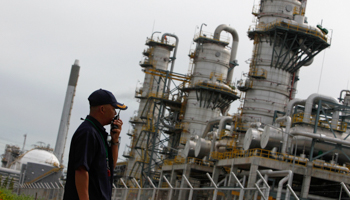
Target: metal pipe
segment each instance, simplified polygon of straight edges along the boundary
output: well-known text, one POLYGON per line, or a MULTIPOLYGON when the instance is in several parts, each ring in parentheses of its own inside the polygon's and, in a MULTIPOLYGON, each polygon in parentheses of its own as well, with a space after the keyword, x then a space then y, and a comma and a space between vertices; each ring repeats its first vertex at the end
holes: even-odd
POLYGON ((231 68, 229 70, 227 74, 227 84, 231 85, 232 78, 233 74, 233 68, 237 65, 236 62, 236 58, 239 40, 239 37, 237 32, 235 29, 224 24, 222 24, 217 27, 214 33, 214 39, 218 40, 220 39, 220 35, 223 30, 227 32, 231 33, 231 34, 233 38, 232 46, 231 50, 230 65, 231 68))
MULTIPOLYGON (((287 180, 288 182, 289 177, 287 176, 285 177, 279 181, 277 195, 276 200, 281 200, 281 197, 283 185, 287 180)), ((286 199, 288 199, 287 196, 286 199)))
POLYGON ((205 138, 210 130, 212 126, 219 123, 222 117, 217 117, 219 118, 210 119, 209 122, 206 123, 206 126, 202 135, 202 138, 205 138))
MULTIPOLYGON (((176 40, 175 48, 174 51, 172 59, 172 63, 170 71, 170 73, 172 73, 174 68, 174 65, 176 57, 177 51, 179 40, 177 36, 173 34, 168 33, 164 33, 162 36, 161 42, 163 43, 165 38, 165 36, 170 36, 175 38, 176 40)), ((168 85, 169 87, 170 82, 170 80, 168 85)))
POLYGON ((312 110, 313 105, 316 101, 321 100, 329 101, 333 103, 338 104, 338 102, 335 98, 319 94, 315 93, 311 95, 307 98, 307 99, 305 103, 305 111, 303 121, 305 123, 310 123, 310 118, 312 110))
POLYGON ((286 126, 285 133, 283 137, 282 152, 281 150, 282 154, 285 154, 286 152, 287 146, 289 145, 287 145, 290 132, 291 122, 291 117, 287 115, 286 116, 280 117, 276 119, 277 124, 279 122, 286 121, 286 126))
POLYGON ((158 31, 154 31, 156 32, 153 32, 151 36, 151 40, 153 40, 153 35, 156 33, 162 33, 158 31))
POLYGON ((201 37, 202 27, 203 25, 207 26, 207 24, 203 23, 202 23, 200 28, 200 32, 199 37, 201 37))
POLYGON ((337 138, 328 137, 322 134, 312 133, 301 130, 297 127, 293 127, 290 132, 291 135, 299 136, 303 136, 315 139, 319 139, 318 140, 331 142, 348 146, 350 146, 350 141, 345 140, 337 138))
MULTIPOLYGON (((222 130, 224 130, 224 128, 226 124, 226 123, 231 122, 232 122, 233 118, 232 116, 225 116, 221 117, 219 125, 219 128, 217 134, 219 137, 221 134, 222 130)), ((213 140, 211 146, 210 153, 214 151, 214 149, 217 137, 216 138, 214 134, 213 140)))
POLYGON ((305 105, 306 100, 299 99, 295 98, 297 99, 294 99, 288 102, 286 109, 286 114, 287 116, 291 116, 293 112, 293 107, 296 105, 305 105))

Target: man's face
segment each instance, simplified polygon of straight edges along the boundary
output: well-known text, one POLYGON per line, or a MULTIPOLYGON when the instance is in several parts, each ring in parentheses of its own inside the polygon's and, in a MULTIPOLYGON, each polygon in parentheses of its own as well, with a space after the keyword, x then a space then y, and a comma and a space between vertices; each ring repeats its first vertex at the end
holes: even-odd
POLYGON ((104 110, 104 115, 106 122, 106 124, 109 124, 113 119, 116 114, 115 106, 114 108, 112 105, 108 104, 104 105, 103 104, 104 110))

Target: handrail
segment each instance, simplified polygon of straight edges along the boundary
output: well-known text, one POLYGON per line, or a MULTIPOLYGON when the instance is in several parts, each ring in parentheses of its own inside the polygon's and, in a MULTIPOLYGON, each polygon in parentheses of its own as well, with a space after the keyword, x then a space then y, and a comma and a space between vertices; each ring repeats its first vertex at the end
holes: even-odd
MULTIPOLYGON (((346 132, 347 128, 347 123, 342 121, 338 120, 336 129, 335 127, 331 129, 339 131, 343 132, 346 132)), ((304 117, 304 113, 297 113, 293 115, 292 119, 292 123, 306 123, 304 122, 303 121, 304 117)), ((318 128, 319 127, 330 129, 331 127, 329 126, 330 122, 328 121, 331 119, 326 120, 320 119, 317 124, 318 128)), ((316 115, 312 115, 311 114, 310 119, 308 124, 314 125, 315 123, 316 115)))
POLYGON ((209 38, 207 39, 215 40, 219 42, 223 42, 230 43, 230 37, 220 36, 220 40, 214 39, 214 34, 210 32, 202 31, 200 33, 196 33, 194 37, 194 41, 195 40, 199 38, 209 38))
POLYGON ((249 31, 258 29, 261 30, 266 31, 278 26, 285 27, 289 29, 295 30, 298 31, 302 31, 308 34, 318 37, 327 42, 329 42, 329 38, 325 35, 321 33, 318 32, 316 27, 313 29, 300 25, 296 25, 289 23, 286 22, 281 19, 277 19, 276 21, 271 22, 267 24, 260 24, 252 26, 249 29, 249 31))

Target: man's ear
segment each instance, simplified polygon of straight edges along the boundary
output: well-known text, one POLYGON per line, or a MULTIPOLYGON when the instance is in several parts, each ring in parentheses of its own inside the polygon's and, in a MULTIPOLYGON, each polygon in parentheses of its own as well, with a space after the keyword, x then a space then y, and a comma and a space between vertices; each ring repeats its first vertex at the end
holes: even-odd
POLYGON ((103 114, 104 113, 104 109, 105 111, 104 106, 100 106, 100 110, 103 114))

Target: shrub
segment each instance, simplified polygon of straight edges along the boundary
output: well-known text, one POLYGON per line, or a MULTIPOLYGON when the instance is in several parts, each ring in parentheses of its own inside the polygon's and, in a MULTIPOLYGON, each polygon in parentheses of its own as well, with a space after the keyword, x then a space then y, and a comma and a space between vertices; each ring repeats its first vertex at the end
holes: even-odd
POLYGON ((34 200, 34 198, 29 196, 23 195, 18 196, 18 195, 12 193, 11 191, 4 188, 0 188, 0 200, 34 200))

